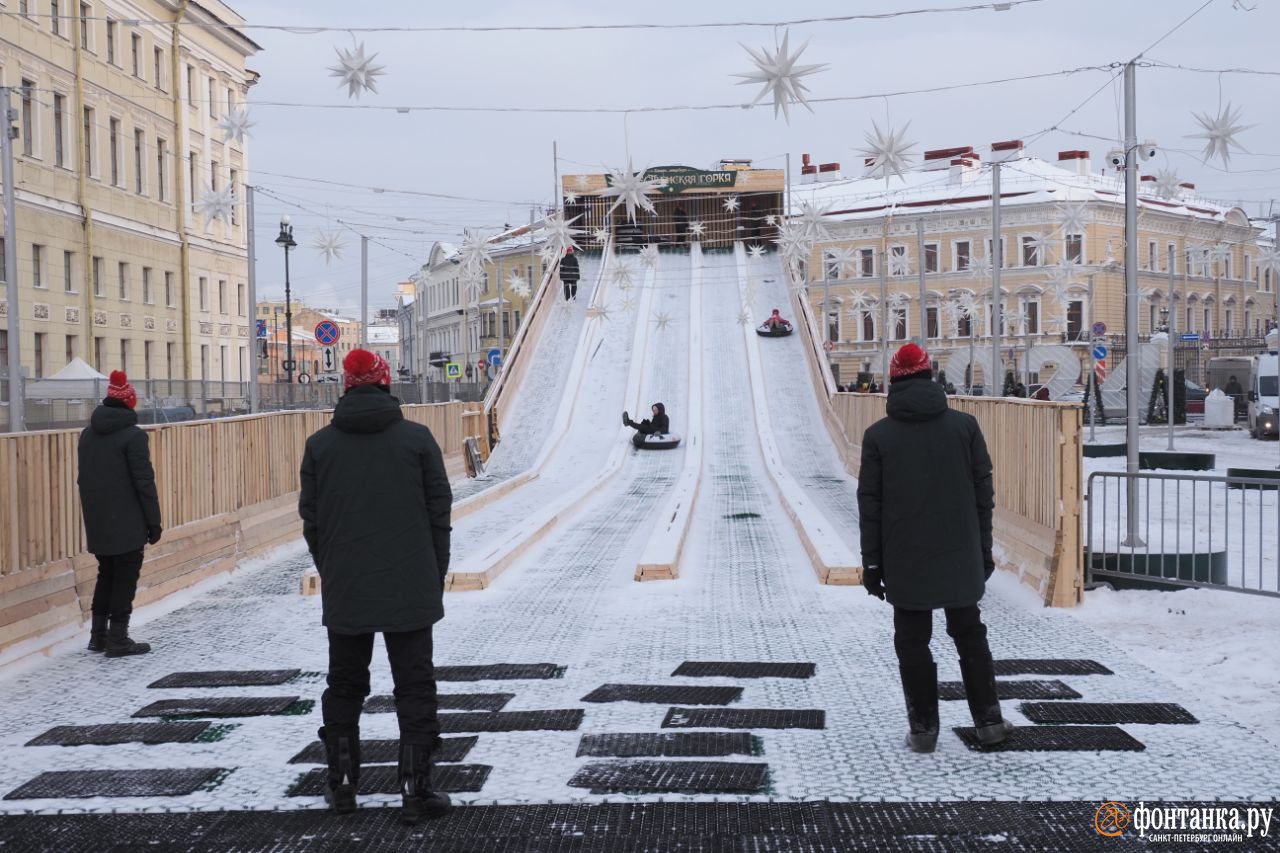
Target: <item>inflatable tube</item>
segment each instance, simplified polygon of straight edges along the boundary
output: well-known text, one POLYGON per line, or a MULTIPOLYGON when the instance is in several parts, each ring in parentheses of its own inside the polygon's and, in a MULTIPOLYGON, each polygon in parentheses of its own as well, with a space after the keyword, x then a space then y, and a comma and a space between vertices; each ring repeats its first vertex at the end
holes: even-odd
POLYGON ((679 436, 673 433, 645 435, 638 433, 632 439, 632 444, 636 449, 647 450, 659 450, 672 449, 678 446, 681 440, 679 436))
POLYGON ((791 335, 793 331, 791 323, 785 321, 779 326, 772 326, 767 323, 762 324, 756 328, 756 332, 759 336, 766 337, 782 337, 791 335))

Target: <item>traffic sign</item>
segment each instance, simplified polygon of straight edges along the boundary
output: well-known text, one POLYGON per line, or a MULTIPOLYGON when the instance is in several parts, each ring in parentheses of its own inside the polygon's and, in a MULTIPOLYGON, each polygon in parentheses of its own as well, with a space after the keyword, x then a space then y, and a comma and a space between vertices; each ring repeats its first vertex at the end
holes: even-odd
POLYGON ((1195 342, 1200 340, 1200 335, 1197 333, 1185 333, 1181 335, 1181 340, 1189 342, 1195 342))
POLYGON ((1105 359, 1095 361, 1095 375, 1096 379, 1100 384, 1106 381, 1108 374, 1107 365, 1105 359))
POLYGON ((486 358, 488 364, 495 367, 500 365, 501 361, 501 351, 497 348, 493 348, 487 351, 486 358))
POLYGON ((310 375, 304 372, 298 375, 297 380, 299 384, 309 384, 311 380, 310 375))
POLYGON ((1107 326, 1105 322, 1099 321, 1092 324, 1092 332, 1094 336, 1100 337, 1105 335, 1107 331, 1107 326))
POLYGON ((1092 353, 1095 360, 1105 360, 1108 353, 1107 346, 1099 344, 1094 346, 1092 353))
POLYGON ((340 338, 341 334, 340 330, 336 323, 331 320, 325 320, 318 323, 315 328, 314 333, 315 339, 323 346, 330 346, 337 343, 340 338))
POLYGON ((462 374, 462 366, 456 362, 450 362, 445 365, 446 373, 446 378, 451 379, 460 379, 462 374))
POLYGON ((268 337, 267 324, 265 319, 256 319, 256 337, 260 339, 268 337))
POLYGON ((297 364, 296 360, 287 359, 282 361, 282 369, 285 371, 292 371, 297 368, 297 364))
POLYGON ((835 345, 832 341, 828 340, 824 342, 823 347, 824 351, 829 353, 833 351, 835 347, 835 345))
POLYGON ((321 366, 324 373, 337 373, 337 363, 334 348, 330 346, 321 347, 321 366))

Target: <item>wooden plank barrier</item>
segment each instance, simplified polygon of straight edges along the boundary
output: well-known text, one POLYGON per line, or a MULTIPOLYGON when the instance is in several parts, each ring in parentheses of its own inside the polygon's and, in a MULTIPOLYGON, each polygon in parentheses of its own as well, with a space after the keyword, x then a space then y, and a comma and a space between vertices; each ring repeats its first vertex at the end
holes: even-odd
MULTIPOLYGON (((307 410, 147 427, 165 529, 161 543, 148 547, 135 603, 141 606, 231 568, 246 557, 298 538, 302 533, 297 511, 298 472, 306 437, 327 424, 332 412, 307 410)), ((36 652, 79 630, 88 618, 97 561, 87 553, 76 480, 78 429, 0 435, 0 660, 36 652)), ((453 403, 403 406, 406 418, 430 427, 442 449, 451 477, 461 476, 463 441, 470 435, 483 438, 483 420, 478 404, 453 403)))

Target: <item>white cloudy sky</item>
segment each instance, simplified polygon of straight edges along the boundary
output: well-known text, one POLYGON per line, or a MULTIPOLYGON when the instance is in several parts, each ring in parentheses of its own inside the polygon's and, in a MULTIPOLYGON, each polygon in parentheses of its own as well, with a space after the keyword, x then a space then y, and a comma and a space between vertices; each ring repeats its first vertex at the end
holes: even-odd
MULTIPOLYGON (((329 75, 336 47, 354 44, 347 32, 308 34, 250 29, 264 50, 249 63, 263 78, 251 93, 256 124, 251 149, 254 183, 291 203, 258 196, 259 293, 282 296, 282 265, 273 241, 280 213, 292 214, 300 247, 294 268, 294 293, 311 302, 356 309, 359 291, 359 238, 349 233, 344 258, 327 268, 311 245, 318 233, 347 221, 380 241, 370 249, 371 308, 391 305, 394 283, 417 269, 435 239, 455 239, 465 226, 491 227, 526 221, 530 203, 548 204, 553 195, 552 142, 558 142, 563 172, 622 163, 627 141, 637 166, 677 163, 706 167, 721 157, 750 157, 763 166, 782 166, 786 152, 850 164, 872 120, 909 125, 917 150, 1024 137, 1034 153, 1053 159, 1061 148, 1089 148, 1098 167, 1109 143, 1045 130, 1053 126, 1112 137, 1120 133, 1119 87, 1109 84, 1071 118, 1063 117, 1109 79, 1100 71, 929 94, 824 104, 776 121, 769 108, 631 114, 560 114, 322 109, 319 105, 625 107, 747 103, 756 94, 730 76, 751 66, 740 44, 773 45, 772 28, 540 32, 369 33, 356 35, 387 69, 377 93, 352 102, 329 75), (458 195, 486 201, 449 201, 336 187, 298 179, 321 179, 371 187, 458 195)), ((1040 0, 1003 12, 984 11, 793 26, 792 43, 812 38, 801 61, 830 63, 830 70, 810 78, 813 97, 864 95, 1050 72, 1131 59, 1200 7, 1206 0, 1040 0)), ((1208 197, 1250 201, 1249 213, 1280 194, 1280 76, 1209 74, 1149 68, 1139 70, 1139 136, 1158 140, 1166 149, 1151 166, 1174 168, 1208 197), (1239 137, 1252 154, 1233 156, 1230 173, 1200 163, 1192 110, 1214 112, 1228 100, 1239 106, 1250 129, 1239 137)), ((329 0, 230 0, 250 23, 301 27, 559 25, 760 21, 964 5, 967 0, 881 0, 769 3, 758 0, 620 3, 381 0, 362 4, 329 0)), ((1243 0, 1253 11, 1235 9, 1231 0, 1215 0, 1146 55, 1162 62, 1210 69, 1243 68, 1280 73, 1275 36, 1280 30, 1280 0, 1243 0)))

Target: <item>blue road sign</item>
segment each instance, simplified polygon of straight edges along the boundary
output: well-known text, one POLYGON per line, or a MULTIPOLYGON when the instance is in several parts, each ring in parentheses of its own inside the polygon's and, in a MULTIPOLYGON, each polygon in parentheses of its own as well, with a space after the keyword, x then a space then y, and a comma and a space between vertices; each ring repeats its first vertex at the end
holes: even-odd
POLYGON ((324 320, 317 324, 314 332, 315 338, 319 344, 326 346, 330 346, 337 343, 341 334, 339 327, 332 320, 324 320))
POLYGON ((494 348, 487 351, 486 358, 488 364, 495 367, 500 365, 501 361, 501 352, 499 348, 494 348))
POLYGON ((1092 331, 1094 336, 1100 337, 1106 334, 1107 328, 1105 322, 1099 321, 1092 324, 1092 331))
POLYGON ((1095 345, 1093 349, 1092 353, 1095 360, 1105 360, 1108 352, 1107 347, 1103 345, 1095 345))
POLYGON ((1194 342, 1200 340, 1200 335, 1197 333, 1185 333, 1181 335, 1181 341, 1194 342))
POLYGON ((266 338, 268 336, 266 319, 256 319, 256 337, 260 339, 266 338))

